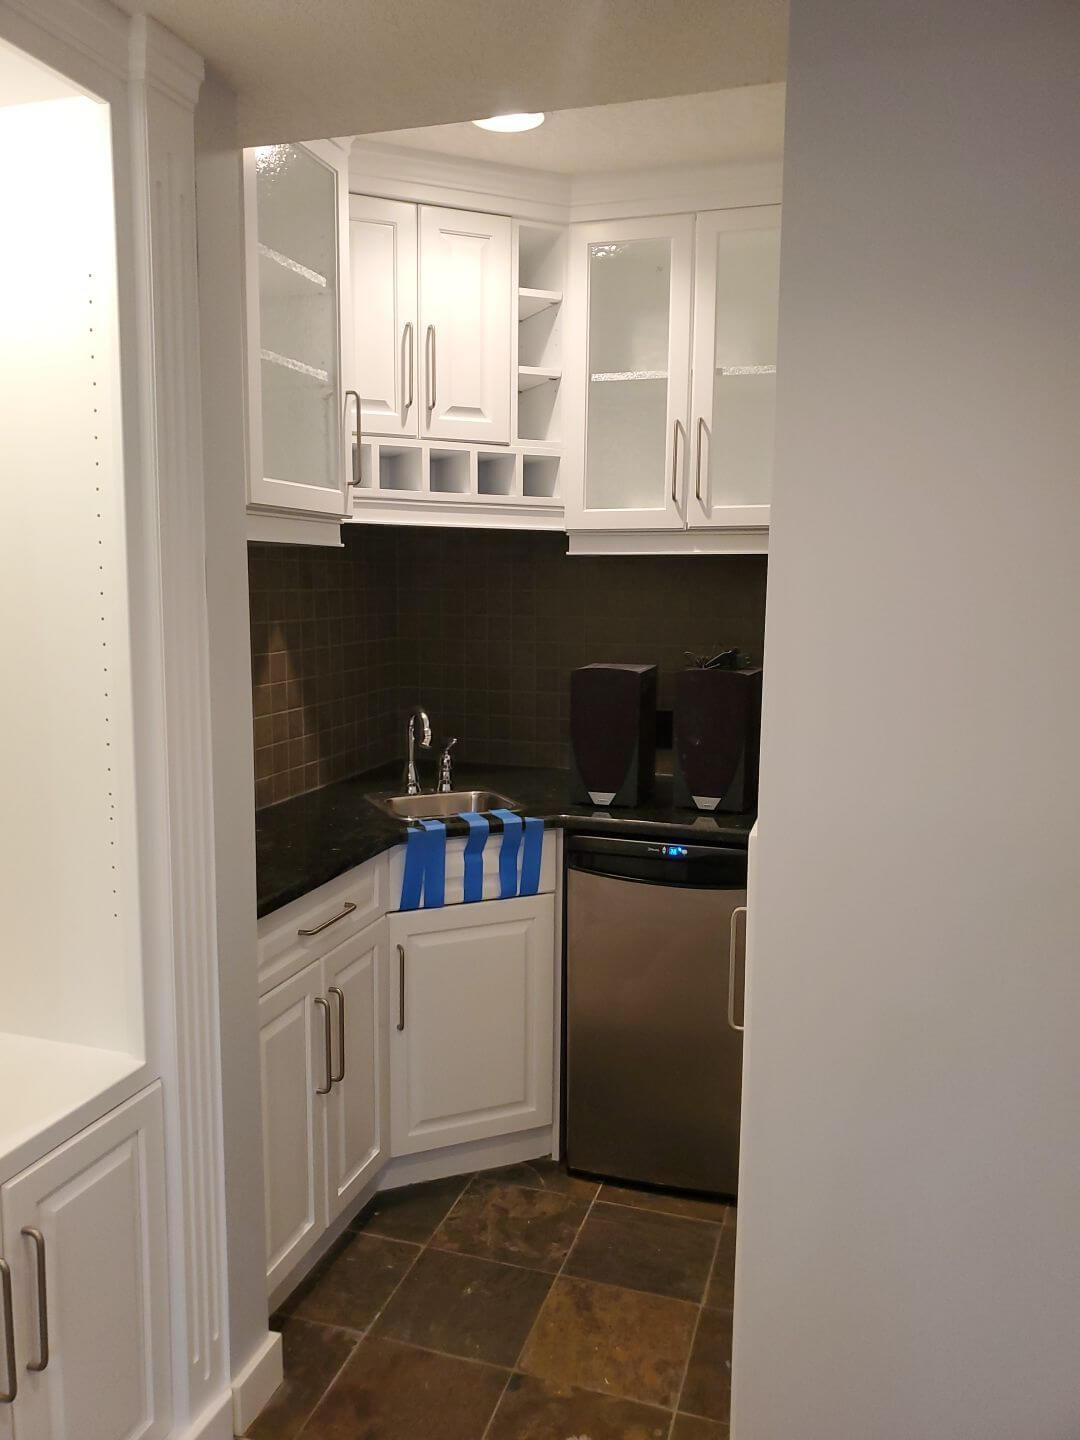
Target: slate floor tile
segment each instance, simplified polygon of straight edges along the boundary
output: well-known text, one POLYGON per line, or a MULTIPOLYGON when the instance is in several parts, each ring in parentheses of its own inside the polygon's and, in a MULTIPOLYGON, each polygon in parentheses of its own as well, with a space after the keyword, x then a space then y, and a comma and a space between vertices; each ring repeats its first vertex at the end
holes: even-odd
POLYGON ((736 1233, 734 1227, 726 1225, 721 1234, 704 1302, 707 1308, 732 1311, 734 1304, 734 1277, 736 1233))
POLYGON ((730 1417, 732 1315, 727 1312, 702 1309, 679 1405, 681 1411, 726 1423, 730 1417))
POLYGON ((249 1440, 293 1440, 333 1379, 355 1347, 357 1338, 345 1331, 332 1329, 284 1316, 279 1322, 283 1341, 284 1381, 247 1433, 249 1440))
POLYGON ((457 1176, 380 1192, 352 1228, 388 1238, 422 1244, 427 1242, 469 1183, 470 1176, 457 1176))
POLYGON ((508 1378, 505 1370, 437 1354, 370 1335, 363 1340, 304 1428, 302 1440, 480 1440, 508 1378))
POLYGON ((658 1408, 569 1386, 560 1386, 524 1374, 514 1374, 499 1404, 485 1440, 565 1440, 569 1437, 586 1437, 590 1440, 666 1440, 671 1418, 669 1412, 658 1408))
POLYGON ((553 1273, 563 1264, 588 1209, 587 1202, 570 1196, 501 1183, 474 1181, 445 1219, 431 1241, 432 1247, 511 1263, 553 1273))
POLYGON ((514 1364, 551 1285, 551 1275, 479 1258, 427 1249, 396 1292, 377 1322, 373 1333, 439 1351, 509 1367, 514 1364))
POLYGON ((697 1313, 696 1307, 684 1301, 562 1276, 555 1281, 517 1366, 520 1370, 565 1386, 578 1386, 674 1409, 686 1363, 697 1313))
POLYGON ((591 1210, 575 1242, 565 1268, 565 1274, 701 1303, 721 1227, 699 1221, 623 1206, 597 1203, 591 1210))
POLYGON ((722 1201, 694 1196, 665 1193, 608 1184, 601 1187, 599 1201, 685 1217, 710 1221, 715 1224, 722 1223, 729 1213, 734 1213, 734 1208, 722 1201))
POLYGON ((525 1162, 480 1172, 476 1179, 480 1182, 493 1181, 568 1195, 590 1202, 599 1190, 599 1183, 569 1175, 561 1163, 549 1158, 525 1162))
POLYGON ((347 1233, 345 1239, 316 1269, 310 1278, 286 1303, 287 1312, 305 1320, 357 1330, 366 1329, 420 1253, 418 1246, 361 1233, 347 1233))
POLYGON ((670 1440, 729 1440, 729 1424, 679 1413, 675 1418, 670 1440))

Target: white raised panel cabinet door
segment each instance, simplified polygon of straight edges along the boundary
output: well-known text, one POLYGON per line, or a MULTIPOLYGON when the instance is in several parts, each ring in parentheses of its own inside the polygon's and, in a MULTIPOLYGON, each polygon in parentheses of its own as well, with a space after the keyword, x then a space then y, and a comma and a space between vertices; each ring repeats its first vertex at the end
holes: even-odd
POLYGON ((333 1011, 333 1087, 326 1099, 326 1140, 330 1218, 341 1212, 374 1176, 383 1162, 388 1142, 388 1042, 386 1036, 383 971, 386 946, 386 920, 380 919, 329 953, 323 960, 325 991, 333 1011))
POLYGON ((344 516, 351 473, 353 414, 346 428, 343 376, 351 373, 352 326, 341 321, 352 314, 349 295, 349 226, 346 152, 331 142, 262 146, 244 153, 249 423, 249 499, 255 505, 316 515, 344 516))
POLYGON ((324 1124, 318 1087, 327 1088, 330 1058, 326 1050, 326 1010, 315 1001, 322 998, 322 962, 317 961, 262 997, 258 1007, 259 1045, 263 1128, 268 1290, 284 1278, 326 1228, 327 1208, 324 1124))
POLYGON ((159 1440, 171 1427, 169 1305, 166 1257, 163 1131, 161 1085, 154 1085, 6 1184, 0 1193, 4 1253, 12 1268, 16 1301, 15 1326, 19 1390, 12 1415, 17 1440, 159 1440), (48 1362, 44 1369, 31 1369, 43 1360, 38 1249, 43 1246, 48 1362))
POLYGON ((685 528, 690 360, 693 216, 666 216, 573 226, 571 230, 567 362, 564 366, 568 411, 566 511, 568 529, 656 530, 685 528))
POLYGON ((763 528, 769 524, 773 460, 780 242, 780 206, 765 206, 698 215, 695 248, 695 319, 691 423, 692 477, 688 502, 689 527, 763 528))
POLYGON ((553 1078, 554 896, 546 895, 391 915, 389 933, 391 1073, 391 1153, 397 1156, 533 1128, 551 1123, 553 1078))
POLYGON ((509 218, 422 206, 420 216, 420 368, 422 379, 421 435, 429 438, 494 443, 509 443, 511 368, 511 261, 512 223, 509 218))
POLYGON ((360 396, 363 433, 393 436, 419 436, 420 395, 417 386, 417 288, 417 206, 408 203, 352 194, 349 200, 352 307, 353 379, 349 384, 360 396))

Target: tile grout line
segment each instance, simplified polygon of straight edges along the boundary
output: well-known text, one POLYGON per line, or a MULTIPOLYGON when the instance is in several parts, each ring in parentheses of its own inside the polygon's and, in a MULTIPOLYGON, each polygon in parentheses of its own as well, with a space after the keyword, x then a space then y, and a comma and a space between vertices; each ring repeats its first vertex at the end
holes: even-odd
POLYGON ((668 1430, 668 1440, 671 1440, 678 1415, 702 1316, 705 1308, 704 1301, 708 1293, 719 1247, 722 1228, 715 1237, 712 1256, 706 1278, 705 1286, 699 1303, 681 1379, 676 1397, 668 1430))
POLYGON ((573 1249, 597 1202, 601 1187, 599 1183, 595 1192, 568 1248, 562 1264, 552 1278, 546 1294, 520 1347, 514 1363, 511 1367, 503 1388, 481 1435, 479 1440, 487 1440, 493 1423, 518 1366, 538 1323, 539 1319, 556 1284, 563 1274, 573 1249))
MULTIPOLYGON (((318 1408, 326 1398, 346 1367, 353 1358, 390 1302, 416 1266, 427 1249, 435 1232, 418 1248, 417 1253, 390 1293, 363 1330, 349 1332, 357 1335, 357 1340, 342 1365, 322 1392, 313 1408, 307 1415, 296 1433, 296 1440, 302 1440, 303 1434, 318 1408)), ((465 1180, 461 1190, 447 1211, 454 1208, 471 1182, 471 1176, 465 1180)), ((346 1232, 355 1236, 364 1234, 364 1230, 354 1230, 346 1226, 346 1232)), ((390 1239, 384 1236, 371 1236, 378 1239, 390 1239)), ((442 1225, 442 1220, 435 1229, 442 1225)), ((333 1327, 344 1329, 348 1327, 333 1327)))

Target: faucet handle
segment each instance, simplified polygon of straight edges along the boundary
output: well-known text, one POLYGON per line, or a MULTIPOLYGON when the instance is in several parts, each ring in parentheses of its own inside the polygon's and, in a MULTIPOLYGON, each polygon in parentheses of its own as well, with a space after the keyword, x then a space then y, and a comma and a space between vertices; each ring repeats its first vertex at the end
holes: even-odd
POLYGON ((452 762, 451 751, 457 743, 457 737, 452 737, 446 742, 441 751, 439 761, 437 783, 437 793, 448 793, 453 789, 452 776, 452 762))

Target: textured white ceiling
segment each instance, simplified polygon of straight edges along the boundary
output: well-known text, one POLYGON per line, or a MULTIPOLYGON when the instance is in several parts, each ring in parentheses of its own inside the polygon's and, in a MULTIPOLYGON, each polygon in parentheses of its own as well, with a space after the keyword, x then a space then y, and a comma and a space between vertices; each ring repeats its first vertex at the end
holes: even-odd
POLYGON ((563 109, 769 83, 786 77, 787 0, 120 0, 129 9, 151 13, 210 62, 239 95, 241 137, 245 143, 306 139, 448 123, 504 111, 563 109))
POLYGON ((783 158, 785 84, 777 83, 701 94, 631 102, 553 112, 539 129, 510 135, 485 132, 470 123, 387 132, 365 138, 436 153, 569 175, 738 162, 765 162, 783 158))

